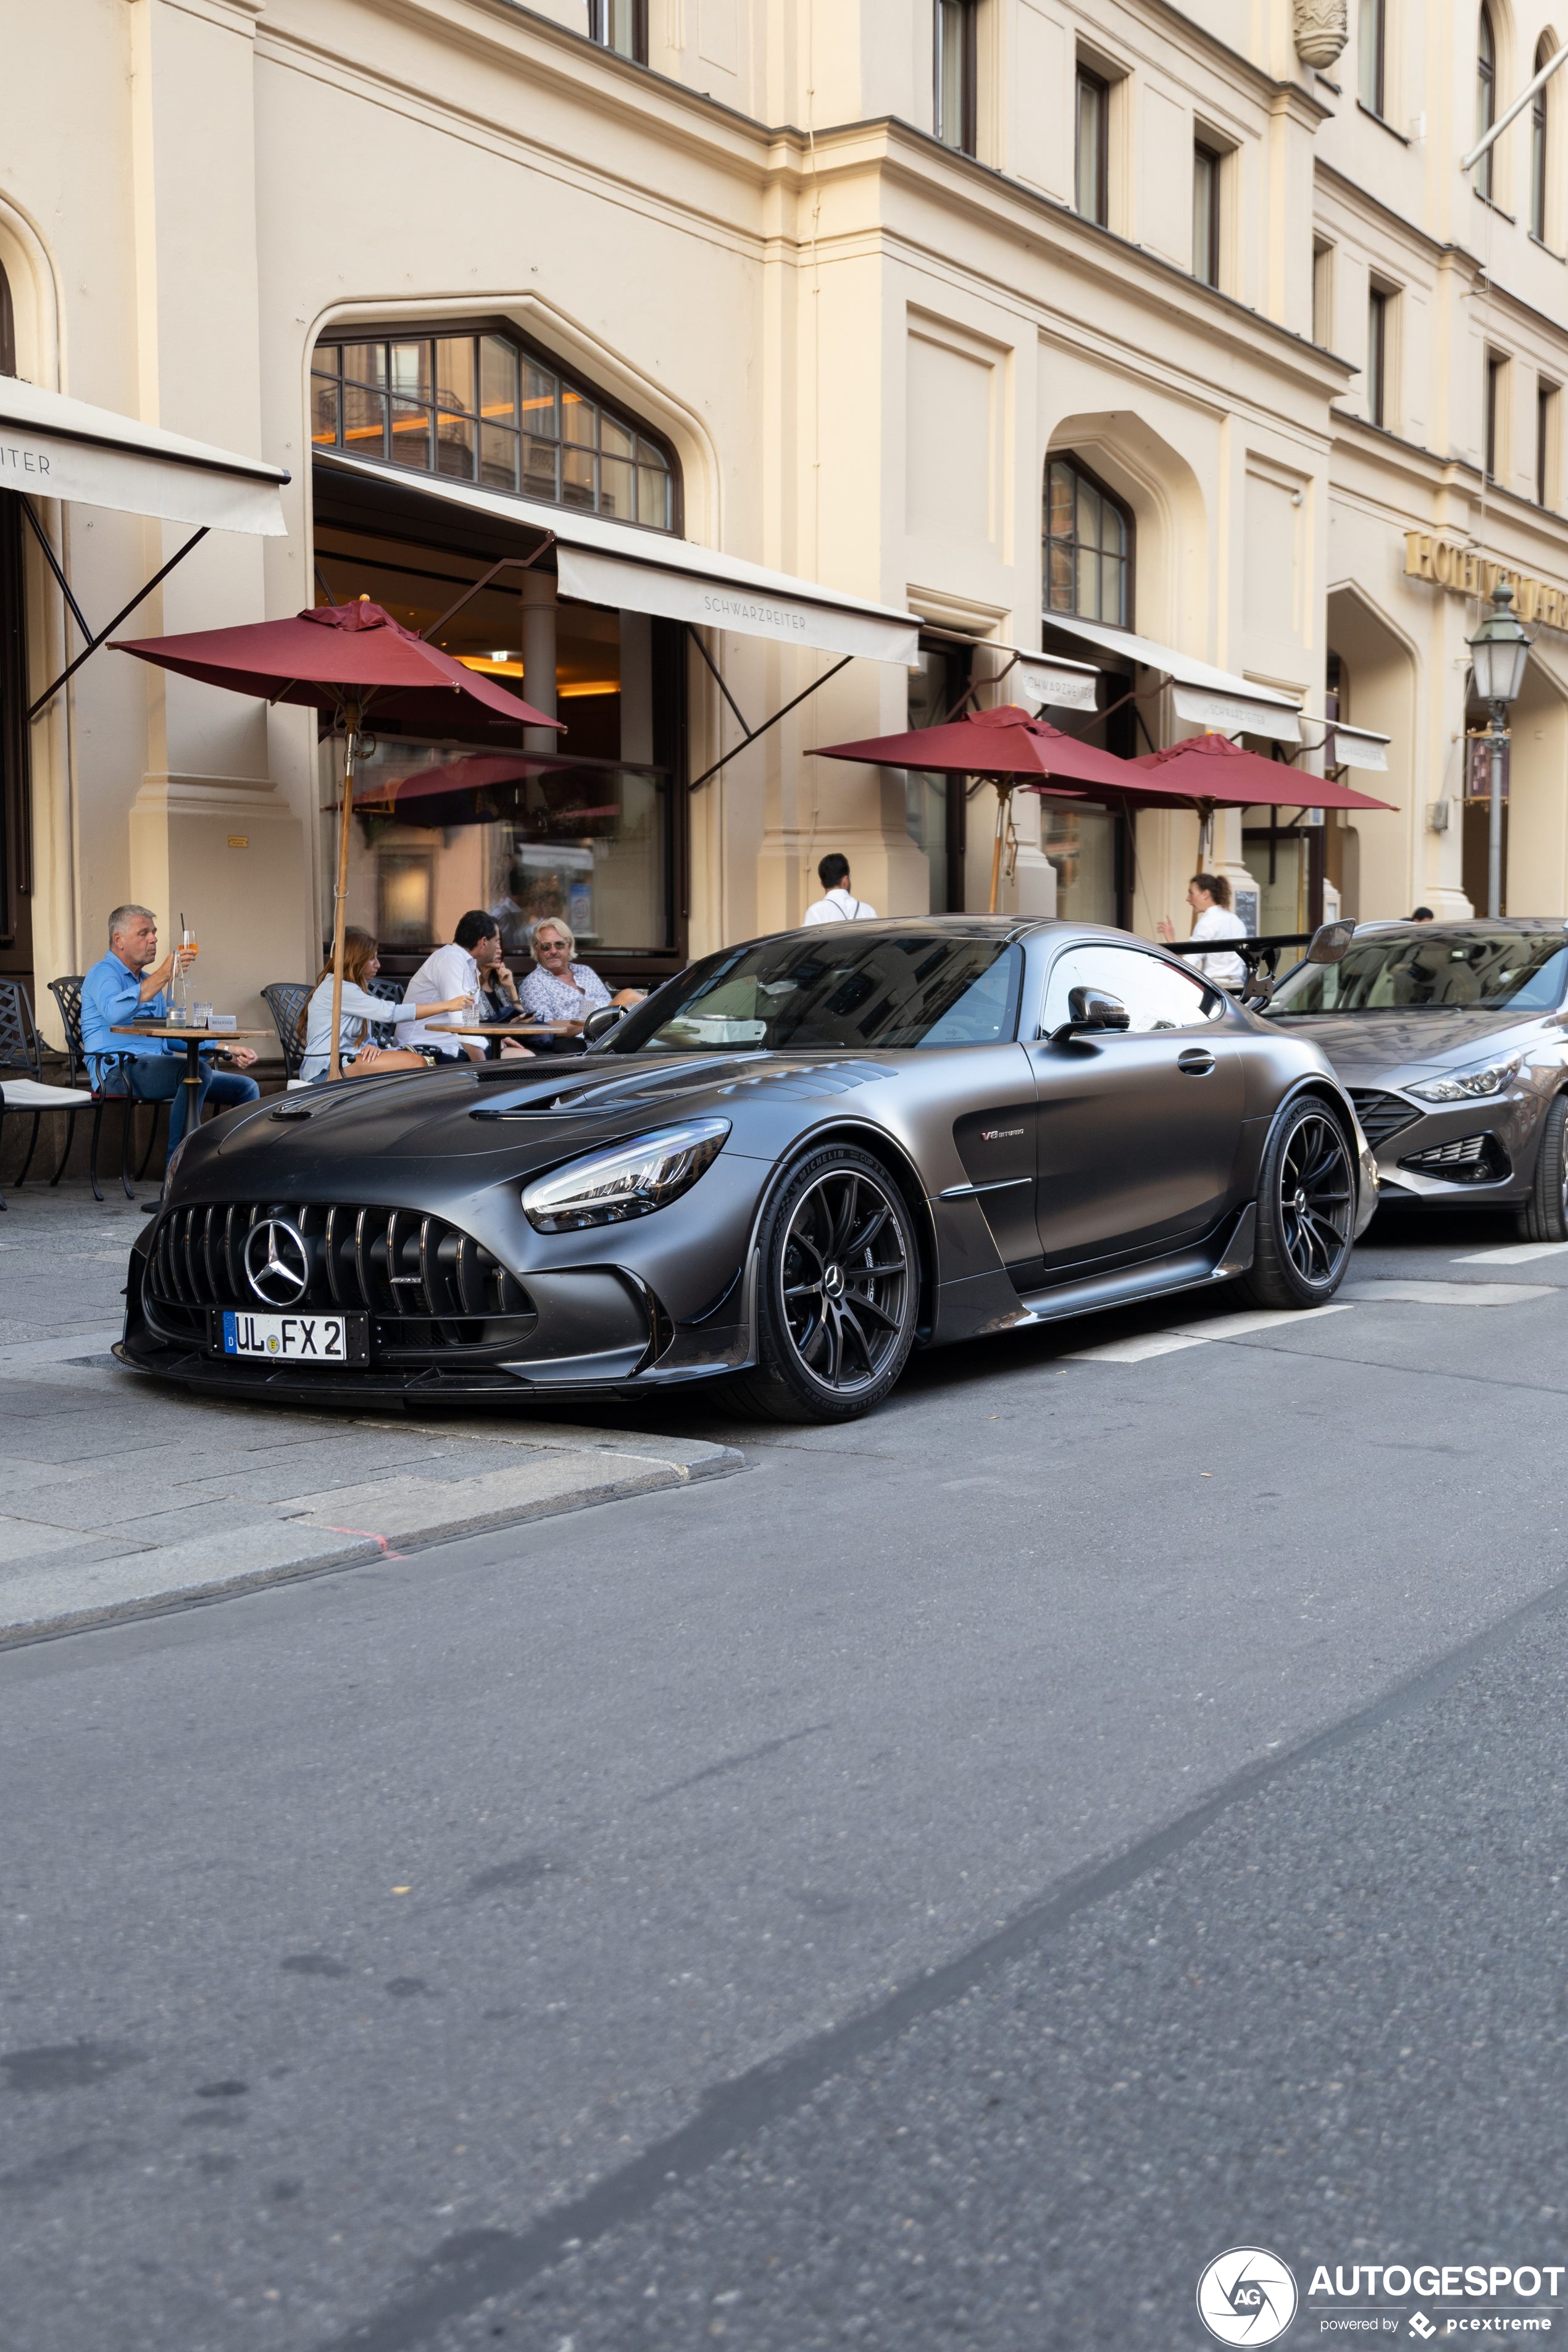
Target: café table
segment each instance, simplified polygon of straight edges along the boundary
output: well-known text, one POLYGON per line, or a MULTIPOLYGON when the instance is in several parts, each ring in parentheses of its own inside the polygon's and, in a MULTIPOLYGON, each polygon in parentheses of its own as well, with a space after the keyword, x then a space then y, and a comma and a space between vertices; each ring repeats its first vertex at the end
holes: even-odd
POLYGON ((202 1084, 200 1048, 205 1044, 226 1045, 239 1039, 268 1036, 271 1032, 256 1029, 197 1029, 183 1024, 143 1022, 112 1028, 111 1034, 131 1036, 150 1036, 178 1041, 186 1045, 186 1069, 183 1083, 190 1091, 186 1096, 184 1133, 195 1133, 202 1084))

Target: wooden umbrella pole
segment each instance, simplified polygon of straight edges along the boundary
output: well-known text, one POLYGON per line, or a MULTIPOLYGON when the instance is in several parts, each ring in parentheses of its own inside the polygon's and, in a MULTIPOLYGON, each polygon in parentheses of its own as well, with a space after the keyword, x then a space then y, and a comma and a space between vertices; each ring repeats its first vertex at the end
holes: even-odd
POLYGON ((349 704, 345 713, 347 729, 334 904, 334 927, 329 1077, 334 1081, 342 1076, 340 1041, 341 1013, 343 978, 354 760, 361 713, 359 704, 349 704))
POLYGON ((1001 862, 1011 792, 997 784, 997 812, 992 866, 989 907, 988 911, 994 915, 997 910, 1001 862))

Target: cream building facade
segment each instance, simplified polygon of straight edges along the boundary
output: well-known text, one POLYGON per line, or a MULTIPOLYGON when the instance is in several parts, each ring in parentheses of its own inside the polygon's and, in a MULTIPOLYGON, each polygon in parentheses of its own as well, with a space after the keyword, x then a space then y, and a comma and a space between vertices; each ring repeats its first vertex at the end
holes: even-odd
MULTIPOLYGON (((526 772, 473 770, 520 739, 383 731, 356 835, 350 906, 404 968, 469 904, 567 912, 607 972, 652 980, 685 957, 799 919, 825 850, 846 851, 859 895, 894 914, 986 904, 991 793, 809 754, 1037 684, 1048 714, 1131 754, 1221 722, 1321 771, 1329 716, 1386 740, 1386 767, 1345 775, 1394 807, 1320 825, 1224 814, 1211 846, 1265 929, 1294 929, 1321 913, 1468 912, 1476 894, 1477 810, 1466 806, 1467 652, 1489 562, 1519 576, 1538 631, 1512 754, 1507 906, 1568 915, 1568 551, 1561 389, 1568 385, 1568 82, 1500 141, 1487 188, 1458 171, 1489 89, 1505 103, 1559 36, 1542 7, 1438 0, 58 0, 46 11, 0 0, 7 25, 0 203, 5 373, 47 394, 284 473, 276 530, 213 529, 122 625, 136 637, 240 623, 367 594, 568 722, 526 772)), ((311 717, 153 671, 105 646, 41 701, 83 645, 54 567, 95 633, 185 543, 184 509, 54 497, 44 477, 0 488, 5 833, 0 967, 43 984, 94 960, 108 908, 130 896, 200 930, 204 993, 255 1017, 263 982, 313 975, 329 915, 333 751, 311 717)), ((1139 816, 1017 803, 1003 905, 1179 928, 1200 834, 1185 811, 1139 816)))

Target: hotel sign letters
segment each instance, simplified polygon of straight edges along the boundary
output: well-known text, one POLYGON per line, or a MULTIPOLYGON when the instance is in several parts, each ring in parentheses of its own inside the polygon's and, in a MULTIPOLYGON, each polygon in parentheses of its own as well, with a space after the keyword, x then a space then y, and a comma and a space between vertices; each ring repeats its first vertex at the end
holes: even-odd
POLYGON ((1424 579, 1458 593, 1489 598, 1501 581, 1512 588, 1519 619, 1527 624, 1537 623, 1568 632, 1568 591, 1480 555, 1479 551, 1421 532, 1407 531, 1405 576, 1424 579))

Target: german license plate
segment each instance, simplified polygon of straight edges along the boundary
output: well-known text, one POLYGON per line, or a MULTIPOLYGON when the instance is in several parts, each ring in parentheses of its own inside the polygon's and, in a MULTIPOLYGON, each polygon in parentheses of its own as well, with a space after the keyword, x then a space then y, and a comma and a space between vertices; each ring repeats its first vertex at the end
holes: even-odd
POLYGON ((222 1310, 217 1351, 233 1358, 332 1366, 363 1365, 368 1361, 368 1316, 344 1315, 252 1313, 247 1310, 222 1310))

